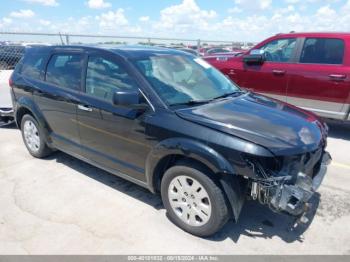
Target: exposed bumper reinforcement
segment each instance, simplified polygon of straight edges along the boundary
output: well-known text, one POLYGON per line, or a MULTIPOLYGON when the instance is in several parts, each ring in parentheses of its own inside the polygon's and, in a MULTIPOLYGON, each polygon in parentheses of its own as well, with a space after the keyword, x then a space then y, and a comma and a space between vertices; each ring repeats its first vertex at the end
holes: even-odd
POLYGON ((321 161, 319 172, 312 178, 300 172, 297 177, 296 183, 292 185, 286 184, 280 185, 277 189, 270 202, 273 208, 279 211, 285 212, 293 216, 301 217, 301 219, 309 207, 308 203, 312 196, 317 191, 321 184, 326 174, 327 168, 331 161, 331 157, 328 152, 323 153, 322 163, 321 161))

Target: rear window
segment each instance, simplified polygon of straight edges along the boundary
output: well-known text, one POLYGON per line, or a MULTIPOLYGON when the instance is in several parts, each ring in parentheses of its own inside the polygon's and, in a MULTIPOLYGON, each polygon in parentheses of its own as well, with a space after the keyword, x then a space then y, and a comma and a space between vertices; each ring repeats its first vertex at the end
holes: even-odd
POLYGON ((45 62, 45 58, 47 57, 47 53, 45 51, 41 50, 28 50, 24 56, 21 68, 21 74, 24 76, 36 79, 40 79, 44 70, 45 62))
POLYGON ((300 63, 324 64, 343 64, 344 48, 344 41, 340 39, 318 38, 306 38, 303 48, 301 56, 300 63))
POLYGON ((81 54, 57 54, 52 56, 48 64, 46 74, 46 81, 59 87, 76 90, 80 90, 81 80, 81 73, 82 69, 81 64, 81 54))

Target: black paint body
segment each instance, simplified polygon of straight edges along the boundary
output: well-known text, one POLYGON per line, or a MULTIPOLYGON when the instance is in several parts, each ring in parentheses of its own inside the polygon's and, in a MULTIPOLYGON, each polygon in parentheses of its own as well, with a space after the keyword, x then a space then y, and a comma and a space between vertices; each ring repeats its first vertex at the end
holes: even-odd
POLYGON ((202 163, 220 179, 227 195, 235 199, 230 199, 234 215, 237 219, 240 209, 242 194, 230 191, 230 187, 247 186, 244 178, 254 178, 255 174, 244 159, 244 155, 265 159, 276 159, 286 156, 303 154, 325 146, 326 140, 326 127, 315 115, 279 101, 251 93, 203 105, 168 108, 129 60, 149 54, 161 54, 190 55, 179 51, 156 48, 124 47, 109 49, 75 46, 43 47, 40 52, 47 52, 47 62, 54 53, 80 53, 82 58, 81 62, 82 78, 80 90, 70 90, 48 84, 45 80, 45 67, 43 67, 39 79, 31 79, 20 74, 21 63, 18 65, 12 77, 12 93, 17 123, 25 113, 31 113, 38 121, 47 136, 47 144, 117 175, 126 178, 155 192, 159 190, 159 180, 165 167, 174 159, 187 158, 202 163), (85 93, 85 82, 87 59, 90 54, 98 54, 122 63, 136 82, 149 104, 148 108, 141 113, 136 110, 123 108, 90 96, 85 93), (88 112, 79 110, 79 104, 92 109, 88 112))

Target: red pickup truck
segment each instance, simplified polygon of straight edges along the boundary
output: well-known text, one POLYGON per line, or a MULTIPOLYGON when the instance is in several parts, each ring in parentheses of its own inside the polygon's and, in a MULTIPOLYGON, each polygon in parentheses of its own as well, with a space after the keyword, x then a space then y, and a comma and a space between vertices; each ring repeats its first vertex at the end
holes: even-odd
POLYGON ((230 57, 220 56, 204 58, 211 64, 228 76, 236 83, 243 88, 275 98, 314 112, 322 117, 343 120, 350 120, 350 33, 290 33, 276 35, 262 42, 246 53, 239 57, 230 57))

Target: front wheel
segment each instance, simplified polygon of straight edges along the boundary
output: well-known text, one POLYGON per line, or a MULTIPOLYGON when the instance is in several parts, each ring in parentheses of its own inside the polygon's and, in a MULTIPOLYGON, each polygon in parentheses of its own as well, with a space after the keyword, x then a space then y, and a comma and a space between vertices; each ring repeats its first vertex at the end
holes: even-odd
POLYGON ((164 175, 161 185, 161 193, 163 202, 169 217, 172 222, 187 232, 197 236, 204 237, 212 235, 222 228, 228 219, 228 209, 223 192, 213 179, 207 175, 205 169, 189 167, 192 165, 184 165, 182 164, 169 168, 164 175))

